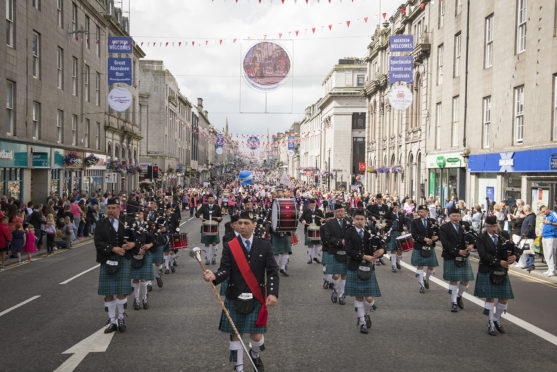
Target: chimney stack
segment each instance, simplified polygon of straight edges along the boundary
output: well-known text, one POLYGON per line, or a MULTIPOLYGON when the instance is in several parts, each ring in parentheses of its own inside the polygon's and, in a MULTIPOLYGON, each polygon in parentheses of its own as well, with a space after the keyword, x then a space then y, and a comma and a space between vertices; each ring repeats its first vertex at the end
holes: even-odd
POLYGON ((197 105, 199 109, 202 109, 203 107, 203 98, 199 98, 197 99, 198 101, 197 105))

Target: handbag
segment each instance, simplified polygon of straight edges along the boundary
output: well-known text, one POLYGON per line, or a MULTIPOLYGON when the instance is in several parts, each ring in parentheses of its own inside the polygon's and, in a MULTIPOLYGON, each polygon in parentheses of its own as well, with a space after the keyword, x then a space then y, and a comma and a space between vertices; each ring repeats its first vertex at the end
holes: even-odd
POLYGON ((236 301, 235 306, 237 312, 244 315, 249 314, 254 310, 255 306, 255 299, 252 293, 248 292, 249 293, 243 293, 238 296, 235 301, 236 301))
POLYGON ((370 280, 371 276, 371 274, 372 266, 361 263, 358 267, 357 273, 358 277, 359 280, 366 281, 370 280))
POLYGON ((454 260, 455 264, 456 267, 460 268, 465 266, 466 258, 461 256, 456 256, 454 260))
POLYGON ((346 251, 342 250, 340 250, 336 252, 335 257, 336 260, 341 263, 346 263, 347 258, 346 257, 346 251))
POLYGON ((504 283, 507 274, 506 270, 502 269, 496 269, 491 272, 490 277, 492 284, 496 285, 500 285, 504 283))
POLYGON ((430 257, 431 255, 431 247, 429 246, 423 246, 420 251, 421 257, 426 258, 430 257))

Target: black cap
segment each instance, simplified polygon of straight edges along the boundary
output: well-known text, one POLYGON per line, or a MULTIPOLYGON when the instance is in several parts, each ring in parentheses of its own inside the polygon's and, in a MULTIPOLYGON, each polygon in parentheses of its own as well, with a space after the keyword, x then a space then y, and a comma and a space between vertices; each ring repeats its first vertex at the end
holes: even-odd
POLYGON ((309 199, 309 204, 311 204, 316 203, 315 199, 309 199))
POLYGON ((461 211, 460 213, 460 210, 454 207, 453 207, 448 210, 448 214, 450 215, 455 213, 460 215, 461 211))
POLYGON ((252 221, 254 220, 254 216, 253 212, 247 211, 242 211, 239 215, 239 219, 247 219, 252 221))
POLYGON ((340 203, 337 202, 334 207, 334 209, 342 209, 346 208, 344 206, 344 204, 340 203))
POLYGON ((209 198, 213 197, 214 199, 214 195, 212 194, 207 194, 207 198, 209 198))
POLYGON ((378 193, 376 196, 376 199, 382 199, 383 198, 382 194, 378 193))
POLYGON ((354 212, 354 216, 364 216, 365 218, 365 214, 363 210, 359 209, 358 209, 354 212))
POLYGON ((334 217, 334 213, 332 212, 328 212, 325 214, 325 218, 332 218, 334 217))
POLYGON ((428 210, 426 206, 424 205, 419 205, 417 210, 419 210, 417 211, 423 210, 427 211, 428 210))
POLYGON ((487 216, 485 220, 485 224, 488 225, 497 225, 497 220, 496 216, 487 216))
POLYGON ((110 205, 120 205, 119 200, 115 198, 109 198, 107 201, 107 206, 110 205))
POLYGON ((232 223, 237 222, 239 219, 239 215, 237 214, 233 214, 232 216, 231 214, 230 221, 232 223))

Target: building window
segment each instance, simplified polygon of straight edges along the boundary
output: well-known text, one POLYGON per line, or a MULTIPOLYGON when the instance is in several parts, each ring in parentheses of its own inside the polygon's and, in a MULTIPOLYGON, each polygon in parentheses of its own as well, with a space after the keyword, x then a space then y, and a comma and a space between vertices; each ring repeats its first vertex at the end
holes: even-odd
POLYGON ((15 47, 15 28, 14 5, 14 0, 6 0, 6 31, 7 29, 6 37, 7 45, 11 47, 15 47))
POLYGON ((437 85, 441 85, 443 82, 443 61, 444 45, 442 44, 438 46, 437 55, 437 85))
POLYGON ((485 41, 484 64, 484 68, 488 68, 492 66, 493 60, 493 40, 494 34, 493 36, 494 24, 494 15, 492 14, 485 18, 485 41))
POLYGON ((442 110, 442 103, 437 103, 436 106, 436 119, 435 140, 435 148, 440 150, 441 146, 441 138, 442 110))
POLYGON ((85 32, 87 48, 90 49, 90 18, 89 16, 85 16, 85 32))
POLYGON ((57 50, 57 88, 59 89, 63 89, 64 85, 63 75, 64 61, 64 53, 62 48, 58 47, 57 50))
MULTIPOLYGON (((76 32, 78 28, 78 9, 76 4, 72 2, 72 32, 76 32)), ((77 34, 74 35, 77 36, 77 34)))
POLYGON ((34 101, 32 107, 32 135, 33 139, 40 139, 40 133, 41 111, 41 103, 37 102, 34 101))
POLYGON ((95 41, 96 45, 95 50, 96 48, 96 54, 99 58, 100 56, 100 26, 97 25, 96 28, 96 39, 95 41))
POLYGON ((100 106, 100 92, 101 76, 99 72, 96 72, 95 81, 95 102, 97 106, 100 106))
POLYGON ((41 0, 32 0, 32 7, 38 10, 42 9, 41 8, 41 0))
POLYGON ((77 146, 77 134, 78 120, 78 116, 76 115, 72 115, 72 144, 73 146, 77 146))
POLYGON ((517 0, 517 12, 516 35, 516 52, 517 54, 525 51, 526 45, 526 33, 527 11, 527 0, 517 0))
POLYGON ((365 124, 366 114, 364 113, 353 113, 352 116, 352 129, 365 129, 365 124))
POLYGON ((443 1, 441 2, 439 2, 438 15, 438 28, 440 28, 444 26, 444 22, 445 6, 445 2, 443 1))
POLYGON ((451 140, 451 144, 453 147, 457 147, 459 142, 458 143, 459 135, 459 96, 454 96, 452 102, 452 119, 451 140))
POLYGON ((363 87, 365 83, 365 76, 363 75, 358 75, 357 78, 357 86, 359 87, 363 87))
POLYGON ((90 102, 90 82, 89 84, 90 76, 90 69, 88 65, 84 65, 84 75, 83 79, 84 83, 84 97, 86 102, 90 102))
POLYGON ((96 122, 95 142, 95 147, 96 149, 100 149, 100 136, 101 126, 100 122, 96 122))
POLYGON ((453 77, 458 77, 460 76, 460 72, 461 50, 461 40, 462 40, 461 36, 462 36, 460 32, 454 36, 454 60, 453 73, 453 77))
POLYGON ((88 148, 89 146, 90 148, 90 119, 85 119, 84 138, 84 146, 88 148))
POLYGON ((32 67, 33 77, 36 78, 40 79, 40 35, 38 32, 34 31, 32 35, 32 67))
POLYGON ((461 13, 462 9, 462 0, 455 0, 455 17, 459 14, 461 13))
POLYGON ((15 135, 15 92, 16 86, 15 82, 9 81, 8 79, 7 83, 6 96, 6 135, 15 135))
POLYGON ((483 98, 483 133, 482 148, 489 148, 490 146, 491 121, 491 96, 483 98))
POLYGON ((72 93, 73 97, 78 95, 78 60, 76 57, 72 57, 72 93))
POLYGON ((63 29, 64 28, 63 21, 64 23, 63 12, 63 0, 57 0, 57 23, 58 27, 63 29))
POLYGON ((524 108, 524 86, 514 88, 514 118, 515 144, 523 144, 523 136, 524 120, 523 116, 524 108))
POLYGON ((57 110, 57 124, 56 128, 57 132, 57 143, 62 143, 63 139, 63 130, 64 116, 64 112, 61 110, 57 110))

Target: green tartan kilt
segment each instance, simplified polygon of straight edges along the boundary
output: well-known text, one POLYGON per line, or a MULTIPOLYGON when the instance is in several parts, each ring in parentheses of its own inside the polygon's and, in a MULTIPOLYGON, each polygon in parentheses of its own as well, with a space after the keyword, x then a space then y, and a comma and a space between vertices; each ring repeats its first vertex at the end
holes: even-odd
POLYGON ((289 235, 285 235, 281 237, 274 234, 271 234, 271 243, 274 255, 277 255, 285 253, 292 253, 292 251, 290 241, 290 237, 289 235))
POLYGON ((394 250, 397 250, 396 239, 398 237, 401 235, 401 232, 397 231, 392 231, 390 235, 390 239, 387 246, 387 250, 390 252, 394 250))
POLYGON ((327 264, 331 263, 333 256, 331 255, 326 251, 322 251, 322 264, 325 265, 329 265, 327 264))
POLYGON ((492 284, 490 277, 490 272, 486 273, 478 272, 475 285, 474 296, 481 298, 513 299, 514 297, 508 274, 507 274, 503 283, 499 285, 492 284))
POLYGON ((369 280, 363 281, 358 278, 358 270, 348 270, 345 288, 345 295, 355 297, 381 297, 381 292, 375 274, 375 269, 370 272, 371 276, 369 280))
POLYGON ((144 262, 142 267, 137 269, 132 267, 130 261, 131 278, 137 280, 154 280, 153 263, 152 254, 148 252, 144 256, 144 262))
POLYGON ((201 243, 207 245, 214 244, 212 243, 219 244, 220 244, 220 232, 218 232, 217 235, 206 235, 202 233, 201 236, 201 243))
MULTIPOLYGON (((235 300, 231 300, 226 297, 224 303, 237 329, 240 334, 265 334, 267 326, 257 327, 256 323, 261 305, 257 300, 253 311, 248 314, 240 314, 235 309, 235 300)), ((222 311, 220 320, 219 329, 222 332, 230 334, 234 334, 234 331, 224 311, 222 311)))
POLYGON ((167 243, 164 245, 163 250, 164 253, 170 252, 170 243, 168 240, 167 243))
POLYGON ((130 260, 118 255, 117 259, 119 263, 119 269, 117 273, 110 275, 106 272, 106 264, 100 264, 99 278, 98 295, 106 296, 119 295, 129 295, 134 290, 131 286, 131 265, 130 260))
POLYGON ((421 255, 421 251, 418 249, 414 248, 412 253, 411 262, 412 265, 417 267, 420 266, 435 267, 439 266, 438 262, 434 248, 432 248, 431 256, 426 258, 422 257, 421 255))
POLYGON ((225 296, 226 295, 226 291, 228 286, 229 278, 228 278, 221 282, 220 284, 219 293, 221 296, 225 296))
POLYGON ((444 259, 443 272, 443 279, 452 282, 465 282, 474 281, 474 275, 468 258, 466 258, 464 267, 457 267, 453 259, 444 259))
POLYGON ((152 248, 152 253, 151 251, 152 257, 152 263, 157 264, 161 264, 164 262, 164 258, 163 254, 164 246, 160 245, 162 246, 157 246, 152 248))
MULTIPOLYGON (((347 273, 347 263, 342 263, 338 261, 337 260, 335 256, 331 254, 329 254, 329 263, 327 264, 325 274, 331 274, 336 275, 334 274, 346 275, 347 273)), ((348 256, 347 259, 348 261, 348 256)))

